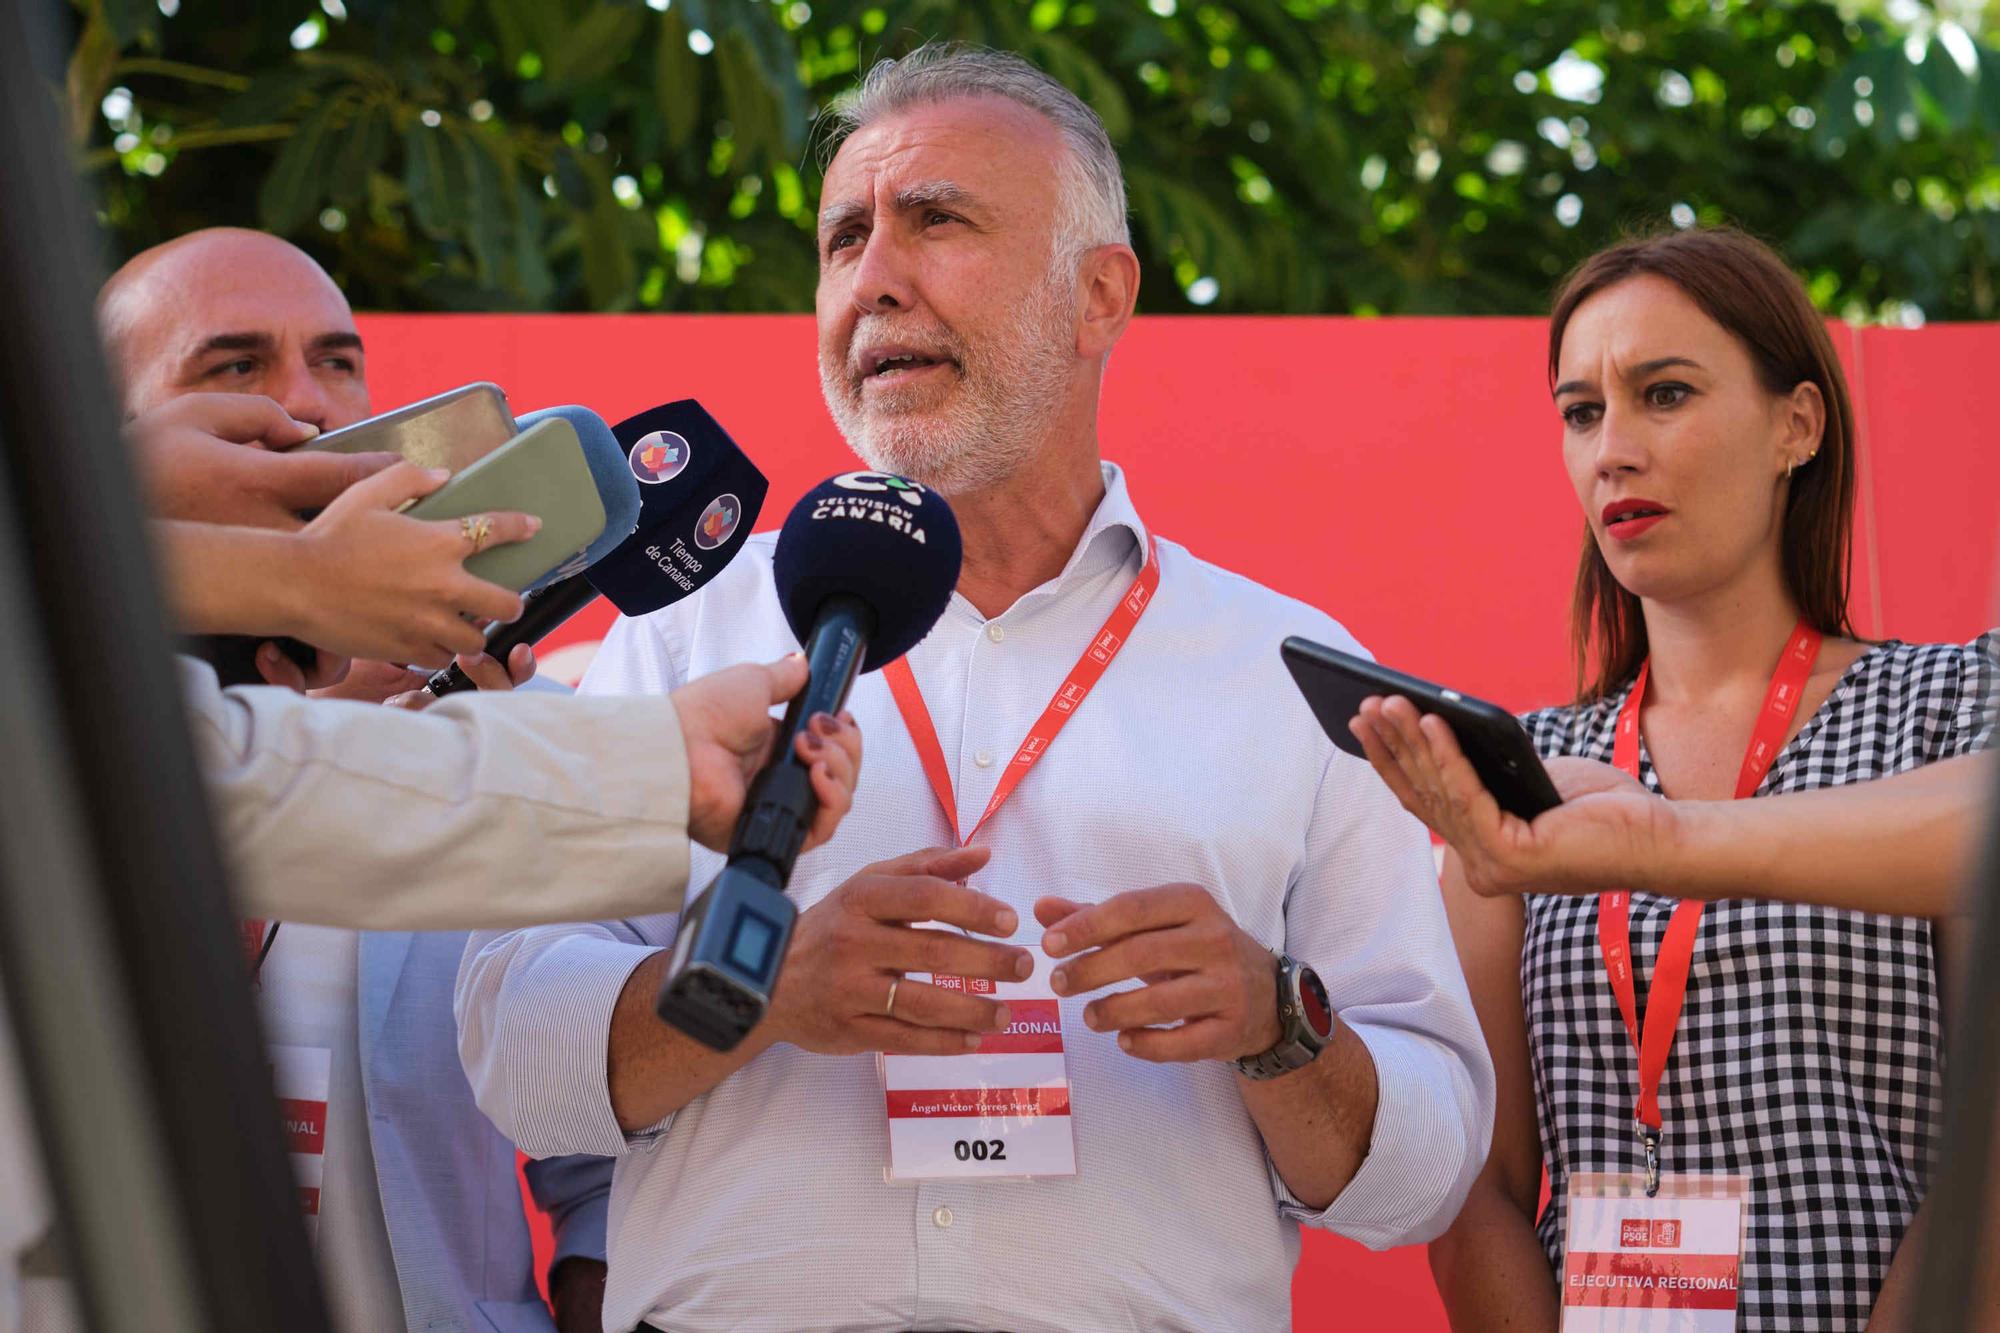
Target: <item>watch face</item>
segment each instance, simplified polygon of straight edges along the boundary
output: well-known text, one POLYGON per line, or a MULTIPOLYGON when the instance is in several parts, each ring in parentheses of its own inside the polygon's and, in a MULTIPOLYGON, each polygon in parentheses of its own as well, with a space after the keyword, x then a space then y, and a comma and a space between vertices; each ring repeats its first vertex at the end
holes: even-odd
POLYGON ((1333 1017, 1326 990, 1317 975, 1310 968, 1301 966, 1297 974, 1297 985, 1303 1016, 1314 1033, 1322 1040, 1329 1038, 1333 1029, 1333 1017))

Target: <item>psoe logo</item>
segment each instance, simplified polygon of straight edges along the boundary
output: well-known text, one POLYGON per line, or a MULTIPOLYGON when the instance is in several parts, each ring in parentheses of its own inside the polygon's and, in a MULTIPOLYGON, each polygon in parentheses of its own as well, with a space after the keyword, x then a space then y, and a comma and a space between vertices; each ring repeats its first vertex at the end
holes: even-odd
POLYGON ((890 492, 913 508, 921 505, 925 488, 919 483, 896 475, 870 471, 856 471, 834 477, 834 484, 848 490, 873 493, 890 492))
POLYGON ((1620 1220, 1620 1247, 1626 1249, 1648 1248, 1679 1249, 1682 1242, 1682 1221, 1678 1218, 1638 1218, 1620 1220))
POLYGON ((705 550, 713 550, 726 543, 735 532, 741 520, 742 510, 740 501, 732 494, 723 494, 712 501, 703 511, 695 526, 694 539, 697 546, 705 550))
POLYGON ((691 459, 691 446, 684 436, 672 431, 662 430, 647 434, 637 441, 628 452, 630 468, 636 479, 644 484, 658 484, 672 480, 686 468, 691 459))

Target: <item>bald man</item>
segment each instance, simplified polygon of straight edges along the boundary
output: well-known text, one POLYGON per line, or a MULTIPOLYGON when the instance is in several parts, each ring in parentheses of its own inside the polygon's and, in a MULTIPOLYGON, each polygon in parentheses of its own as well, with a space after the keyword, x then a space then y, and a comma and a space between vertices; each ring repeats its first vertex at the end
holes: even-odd
POLYGON ((295 419, 331 431, 370 415, 363 345, 346 298, 320 266, 296 246, 262 232, 215 227, 166 242, 131 259, 104 285, 97 304, 99 323, 129 416, 186 393, 219 391, 258 394, 272 398, 295 419))
MULTIPOLYGON (((272 399, 294 419, 326 432, 352 424, 371 415, 363 345, 346 298, 316 261, 291 243, 264 233, 238 228, 211 228, 165 242, 132 258, 107 281, 96 303, 100 329, 127 416, 135 416, 183 394, 214 392, 256 394, 272 399)), ((258 654, 258 666, 267 681, 296 688, 325 687, 326 696, 423 706, 431 697, 419 691, 428 674, 381 662, 346 663, 322 652, 314 669, 303 671, 271 646, 258 654)), ((506 689, 533 676, 532 654, 521 654, 510 670, 482 656, 461 661, 481 689, 506 689)))
MULTIPOLYGON (((539 1301, 512 1145, 476 1110, 456 1055, 452 993, 463 933, 365 933, 292 923, 257 923, 259 1000, 282 1096, 327 1102, 322 1156, 293 1151, 318 1191, 302 1191, 337 1328, 355 1333, 397 1329, 599 1329, 609 1162, 598 1158, 558 1159, 529 1167, 530 1189, 557 1226, 557 1258, 551 1281, 558 1323, 539 1301)), ((329 431, 370 415, 362 344, 344 295, 315 261, 283 239, 220 227, 179 238, 132 258, 105 286, 97 303, 101 327, 128 416, 183 395, 221 391, 267 395, 294 418, 329 431)), ((501 669, 485 659, 482 685, 501 669)))

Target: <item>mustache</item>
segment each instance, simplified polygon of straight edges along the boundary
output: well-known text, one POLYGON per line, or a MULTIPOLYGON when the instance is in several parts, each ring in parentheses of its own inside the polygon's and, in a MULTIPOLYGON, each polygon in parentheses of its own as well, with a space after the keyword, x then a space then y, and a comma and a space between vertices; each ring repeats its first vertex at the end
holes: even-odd
POLYGON ((950 360, 963 367, 967 358, 966 342, 948 326, 940 322, 917 322, 870 315, 857 320, 849 338, 845 364, 851 376, 864 378, 868 369, 859 359, 862 349, 882 343, 894 343, 907 346, 931 357, 950 360))

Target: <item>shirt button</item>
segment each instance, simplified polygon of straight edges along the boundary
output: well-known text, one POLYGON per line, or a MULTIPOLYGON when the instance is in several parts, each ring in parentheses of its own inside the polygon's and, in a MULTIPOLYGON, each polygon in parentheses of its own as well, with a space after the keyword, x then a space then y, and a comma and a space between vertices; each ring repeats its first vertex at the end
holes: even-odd
POLYGON ((1005 640, 1005 629, 996 622, 989 622, 985 632, 990 641, 997 644, 1005 640))
POLYGON ((940 1206, 933 1213, 934 1224, 940 1229, 949 1228, 955 1220, 952 1210, 946 1206, 940 1206))
POLYGON ((981 768, 990 767, 993 762, 993 757, 990 751, 982 749, 975 754, 975 763, 981 768))

